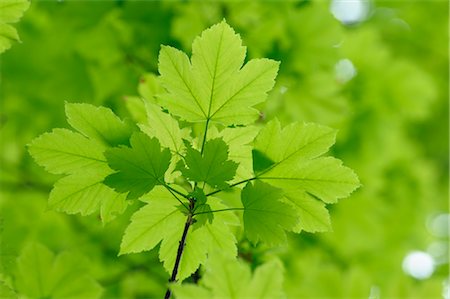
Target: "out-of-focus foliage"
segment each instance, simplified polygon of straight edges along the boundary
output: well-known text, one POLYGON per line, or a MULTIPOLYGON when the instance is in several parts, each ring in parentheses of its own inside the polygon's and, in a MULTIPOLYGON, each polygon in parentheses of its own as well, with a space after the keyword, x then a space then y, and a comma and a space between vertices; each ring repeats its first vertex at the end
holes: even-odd
MULTIPOLYGON (((92 2, 45 2, 35 1, 15 25, 23 43, 16 43, 1 56, 0 125, 0 206, 2 216, 0 290, 19 290, 18 266, 17 259, 26 247, 35 242, 43 244, 57 255, 68 249, 87 258, 91 275, 103 288, 102 298, 158 297, 165 291, 167 275, 159 264, 156 252, 116 257, 120 238, 135 207, 104 227, 96 216, 85 218, 63 215, 46 209, 48 191, 57 177, 48 175, 34 164, 26 152, 25 146, 34 137, 54 127, 64 127, 64 102, 84 102, 107 105, 122 116, 129 116, 124 107, 136 104, 130 96, 124 105, 123 95, 135 95, 140 75, 157 72, 157 57, 160 43, 188 49, 193 38, 205 28, 225 18, 242 36, 251 58, 268 57, 282 61, 276 86, 265 106, 258 107, 264 112, 263 122, 276 116, 284 123, 295 121, 313 121, 339 129, 335 154, 353 168, 360 176, 363 187, 351 198, 343 201, 331 210, 333 232, 312 235, 307 233, 289 237, 289 246, 273 252, 241 242, 238 254, 255 267, 275 253, 281 256, 285 266, 285 291, 288 297, 375 297, 440 298, 448 275, 448 96, 448 8, 446 2, 373 1, 366 21, 344 26, 330 14, 329 4, 323 1, 237 2, 134 2, 130 1, 92 2), (431 254, 436 266, 431 277, 421 280, 409 276, 401 267, 405 256, 415 249, 431 254)), ((148 74, 138 86, 142 95, 155 93, 148 74)), ((146 117, 136 109, 133 118, 146 117)))

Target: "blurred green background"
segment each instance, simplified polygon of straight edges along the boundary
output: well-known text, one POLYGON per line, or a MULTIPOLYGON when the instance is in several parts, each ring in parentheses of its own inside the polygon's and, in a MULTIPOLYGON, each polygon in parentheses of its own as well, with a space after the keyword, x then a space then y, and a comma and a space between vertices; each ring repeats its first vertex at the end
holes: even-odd
POLYGON ((189 53, 193 38, 204 29, 224 18, 242 37, 251 58, 267 57, 282 61, 277 83, 266 104, 259 107, 267 121, 276 116, 285 124, 294 121, 318 122, 339 129, 337 143, 332 153, 357 172, 363 185, 355 194, 331 207, 333 233, 290 235, 288 246, 269 250, 251 248, 243 241, 240 246, 241 254, 252 253, 256 264, 268 254, 278 254, 285 263, 285 289, 288 298, 450 298, 449 265, 449 184, 448 1, 226 1, 34 1, 16 26, 22 41, 1 54, 0 117, 0 205, 1 211, 0 294, 5 298, 33 298, 31 277, 38 277, 43 269, 27 268, 28 257, 37 252, 46 257, 42 263, 51 265, 53 252, 68 281, 62 286, 54 276, 44 282, 78 298, 145 298, 162 297, 168 277, 158 261, 156 252, 117 257, 121 237, 135 206, 115 221, 103 227, 97 216, 84 217, 53 212, 46 208, 48 194, 56 178, 34 164, 25 147, 34 137, 55 127, 67 127, 64 114, 64 102, 83 102, 107 106, 123 117, 129 117, 125 103, 128 96, 138 95, 139 79, 146 73, 156 73, 160 44, 172 45, 189 53), (81 283, 68 277, 84 278, 81 283))

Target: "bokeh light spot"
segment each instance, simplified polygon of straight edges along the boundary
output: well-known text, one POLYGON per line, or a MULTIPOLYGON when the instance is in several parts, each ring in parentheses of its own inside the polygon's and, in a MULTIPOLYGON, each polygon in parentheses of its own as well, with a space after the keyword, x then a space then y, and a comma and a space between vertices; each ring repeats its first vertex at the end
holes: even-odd
POLYGON ((404 272, 413 277, 420 280, 427 279, 434 273, 435 265, 433 257, 429 254, 425 252, 419 251, 414 251, 407 254, 403 261, 403 268, 404 272))

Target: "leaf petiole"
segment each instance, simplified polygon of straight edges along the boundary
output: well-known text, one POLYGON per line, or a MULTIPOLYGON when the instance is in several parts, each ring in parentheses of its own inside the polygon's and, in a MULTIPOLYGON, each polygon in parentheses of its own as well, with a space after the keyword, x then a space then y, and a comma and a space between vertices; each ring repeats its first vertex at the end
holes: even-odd
MULTIPOLYGON (((184 198, 184 194, 180 192, 179 192, 166 184, 162 185, 167 188, 167 189, 174 197, 183 207, 185 207, 188 212, 190 211, 189 207, 177 197, 175 193, 176 193, 183 196, 184 198)), ((186 196, 185 198, 189 199, 186 194, 186 196)))
POLYGON ((211 192, 205 195, 207 197, 221 192, 232 188, 234 187, 248 182, 257 179, 257 177, 253 177, 253 178, 243 180, 230 185, 227 187, 223 189, 219 189, 211 192))
POLYGON ((228 209, 223 209, 207 211, 195 213, 194 212, 193 216, 201 214, 213 213, 217 212, 228 211, 240 210, 244 210, 244 208, 226 208, 228 209))

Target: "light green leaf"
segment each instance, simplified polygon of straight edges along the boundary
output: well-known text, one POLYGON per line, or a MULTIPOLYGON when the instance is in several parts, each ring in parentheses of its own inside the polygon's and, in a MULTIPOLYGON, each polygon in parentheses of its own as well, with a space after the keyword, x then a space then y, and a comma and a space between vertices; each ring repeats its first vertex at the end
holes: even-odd
POLYGON ((221 255, 219 252, 216 252, 210 256, 206 265, 206 272, 201 282, 206 287, 210 289, 214 295, 214 298, 229 298, 233 299, 242 298, 251 280, 251 272, 249 267, 240 260, 221 255))
POLYGON ((156 103, 157 102, 156 97, 158 94, 165 92, 161 84, 160 79, 159 77, 152 73, 145 73, 140 79, 138 87, 138 91, 140 96, 145 100, 144 102, 156 103))
POLYGON ((213 187, 222 187, 227 186, 226 182, 234 178, 238 164, 228 160, 228 145, 221 139, 217 138, 206 142, 203 155, 198 151, 190 147, 187 150, 186 155, 184 160, 186 167, 181 167, 181 171, 184 176, 190 180, 197 182, 205 182, 213 187))
POLYGON ((290 191, 307 192, 327 203, 334 203, 340 198, 346 197, 359 186, 359 181, 356 175, 351 169, 344 166, 340 160, 330 157, 317 157, 325 153, 334 142, 335 138, 335 131, 326 127, 313 124, 307 124, 295 123, 282 129, 278 120, 273 120, 265 127, 255 139, 255 148, 275 163, 257 173, 256 177, 275 186, 290 191))
MULTIPOLYGON (((236 215, 231 211, 215 213, 211 222, 207 222, 203 225, 199 225, 197 229, 202 236, 203 241, 207 244, 208 252, 216 250, 220 250, 223 255, 235 257, 237 256, 236 237, 230 229, 230 226, 239 225, 239 221, 236 215)), ((210 210, 218 210, 224 209, 228 208, 220 202, 218 198, 212 197, 209 201, 210 210)), ((195 215, 195 219, 201 215, 195 215)))
MULTIPOLYGON (((161 187, 157 187, 145 197, 156 197, 149 201, 148 204, 132 215, 131 223, 127 228, 123 237, 120 249, 120 254, 134 253, 151 250, 173 231, 177 231, 178 242, 181 238, 181 233, 187 217, 178 209, 179 204, 176 200, 172 198, 170 193, 163 191, 161 187), (160 195, 163 194, 164 198, 160 195)), ((171 253, 176 254, 176 250, 171 253)))
POLYGON ((113 188, 118 192, 123 193, 128 192, 128 198, 133 199, 137 198, 150 191, 156 185, 164 183, 164 175, 169 166, 171 156, 169 150, 165 149, 161 151, 161 147, 159 141, 155 138, 151 138, 141 132, 132 134, 131 141, 131 148, 123 147, 110 149, 105 152, 110 167, 119 172, 107 176, 104 183, 113 188))
MULTIPOLYGON (((220 250, 226 256, 236 257, 237 253, 236 240, 235 236, 230 230, 230 225, 235 225, 238 220, 235 215, 230 212, 228 213, 216 213, 212 221, 201 224, 198 222, 191 226, 186 239, 186 243, 181 261, 177 278, 180 281, 190 276, 199 266, 205 262, 208 254, 213 251, 220 250)), ((180 227, 179 232, 172 227, 171 231, 163 241, 160 248, 160 260, 164 262, 164 266, 167 272, 171 273, 175 262, 178 245, 182 235, 183 226, 177 226, 180 227)), ((219 203, 217 199, 213 199, 210 204, 213 210, 226 208, 227 207, 219 203)))
MULTIPOLYGON (((130 202, 126 200, 125 194, 118 193, 109 188, 108 192, 106 189, 102 190, 104 193, 100 207, 100 217, 103 223, 107 223, 110 222, 123 213, 124 213, 130 202)), ((102 186, 107 187, 108 186, 102 186)))
POLYGON ((81 256, 70 253, 64 252, 55 257, 53 253, 43 246, 38 244, 33 244, 26 247, 18 259, 18 269, 16 277, 16 285, 19 292, 33 298, 63 298, 72 299, 81 298, 92 299, 101 297, 102 290, 101 286, 89 276, 88 270, 81 256))
POLYGON ((24 0, 2 0, 0 3, 0 23, 14 23, 19 21, 19 20, 23 15, 24 11, 28 9, 30 5, 30 1, 24 0))
POLYGON ((106 160, 103 154, 105 147, 96 141, 89 139, 78 133, 65 129, 55 129, 50 133, 46 133, 33 140, 29 146, 29 151, 37 163, 45 168, 48 172, 56 174, 70 174, 84 171, 87 168, 104 167, 106 160))
MULTIPOLYGON (((135 213, 131 219, 131 223, 127 228, 122 241, 120 254, 145 251, 153 249, 157 244, 161 243, 159 254, 160 260, 164 263, 164 267, 169 274, 172 272, 176 257, 179 243, 181 239, 187 216, 181 212, 179 202, 174 198, 172 194, 162 187, 158 186, 149 193, 144 196, 148 204, 135 213)), ((186 239, 186 243, 179 267, 177 279, 182 280, 190 275, 198 268, 199 264, 205 262, 207 249, 200 233, 199 230, 193 231, 190 229, 186 239)))
POLYGON ((326 152, 335 142, 336 134, 336 130, 323 126, 311 123, 293 123, 282 129, 279 121, 276 119, 267 124, 260 132, 255 141, 254 148, 260 151, 279 166, 285 164, 289 164, 294 161, 312 159, 326 152))
POLYGON ((250 61, 243 67, 246 49, 241 44, 241 39, 225 21, 224 21, 204 31, 201 36, 195 39, 193 45, 191 62, 184 52, 165 46, 161 48, 159 59, 159 70, 163 85, 169 93, 161 96, 161 104, 174 114, 190 122, 202 122, 209 121, 221 123, 225 125, 250 123, 257 119, 259 112, 251 107, 264 101, 268 91, 272 89, 278 69, 278 62, 267 59, 255 59, 250 61))
POLYGON ((121 213, 126 209, 127 205, 124 194, 119 194, 107 186, 103 184, 104 178, 112 172, 105 163, 102 167, 87 170, 82 173, 78 173, 67 176, 57 181, 49 196, 49 207, 55 210, 71 214, 79 213, 84 216, 94 213, 100 209, 103 222, 108 222, 113 219, 115 214, 121 213))
POLYGON ((131 119, 135 122, 139 124, 140 123, 145 123, 147 119, 147 116, 145 110, 145 100, 140 97, 134 96, 124 96, 123 99, 128 112, 131 116, 131 119))
POLYGON ((256 268, 252 276, 249 266, 239 260, 222 255, 219 250, 210 255, 206 264, 206 270, 203 277, 200 281, 199 285, 187 284, 178 285, 174 284, 170 286, 177 298, 191 299, 200 298, 210 298, 217 299, 221 298, 240 299, 262 299, 285 298, 283 290, 283 268, 281 262, 274 260, 268 262, 256 268))
POLYGON ((329 212, 326 208, 324 203, 317 199, 307 193, 302 192, 298 191, 294 191, 294 192, 284 195, 288 202, 292 204, 298 213, 299 221, 297 225, 293 229, 294 232, 298 233, 302 230, 313 233, 316 232, 323 232, 331 230, 331 225, 329 212))
POLYGON ((185 147, 183 141, 183 139, 189 140, 190 130, 185 128, 186 129, 180 129, 178 122, 172 117, 168 114, 163 112, 159 106, 150 103, 146 103, 147 120, 146 124, 140 125, 141 130, 151 137, 156 137, 160 141, 162 146, 170 149, 174 153, 181 154, 185 147))
POLYGON ((89 104, 79 103, 66 103, 65 108, 68 122, 72 127, 91 139, 94 139, 108 146, 116 146, 122 144, 127 144, 131 135, 131 128, 127 125, 109 109, 104 107, 97 107, 89 104))
MULTIPOLYGON (((187 216, 181 211, 185 210, 169 191, 162 186, 158 186, 140 199, 148 204, 135 213, 131 219, 131 223, 127 228, 122 241, 120 254, 132 253, 150 250, 161 242, 159 256, 167 272, 171 275, 176 258, 178 246, 181 239, 187 216)), ((208 252, 220 248, 226 255, 233 256, 237 255, 236 240, 233 234, 229 229, 229 225, 236 225, 237 217, 231 213, 217 213, 212 222, 206 222, 202 225, 195 224, 191 226, 188 232, 182 257, 180 263, 177 279, 182 280, 191 275, 197 269, 199 265, 205 262, 208 252)), ((214 209, 226 208, 220 204, 216 198, 210 206, 214 209)))
POLYGON ((170 287, 174 294, 177 299, 208 299, 213 298, 213 294, 208 290, 201 286, 196 285, 192 284, 171 284, 170 287))
POLYGON ((54 259, 54 254, 48 249, 42 245, 38 244, 29 244, 23 251, 17 260, 17 264, 18 272, 16 276, 16 287, 18 291, 31 297, 32 298, 42 298, 50 295, 52 287, 52 282, 49 274, 52 270, 54 259))
POLYGON ((218 133, 218 137, 222 137, 224 141, 229 147, 228 154, 229 159, 239 164, 234 178, 231 183, 243 180, 254 176, 252 165, 252 148, 251 143, 259 132, 259 128, 255 126, 227 128, 218 133))
POLYGON ((244 298, 272 299, 277 298, 285 298, 283 290, 283 266, 279 260, 271 260, 258 267, 253 274, 252 279, 245 293, 244 298))
POLYGON ((286 236, 284 230, 291 230, 298 222, 297 213, 288 205, 279 200, 284 196, 281 190, 259 181, 256 181, 253 185, 250 181, 242 191, 241 197, 244 208, 244 227, 247 237, 255 244, 261 240, 269 244, 274 245, 286 242, 286 236))
POLYGON ((17 30, 12 26, 8 24, 0 24, 0 54, 10 48, 13 42, 20 42, 20 39, 17 30))
POLYGON ((19 36, 15 28, 7 23, 14 23, 18 21, 22 16, 25 10, 27 10, 30 4, 30 2, 26 0, 2 0, 0 3, 0 54, 10 48, 13 42, 20 42, 19 36))

